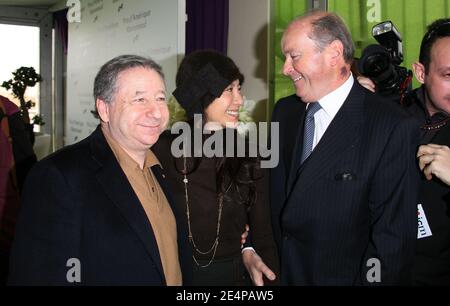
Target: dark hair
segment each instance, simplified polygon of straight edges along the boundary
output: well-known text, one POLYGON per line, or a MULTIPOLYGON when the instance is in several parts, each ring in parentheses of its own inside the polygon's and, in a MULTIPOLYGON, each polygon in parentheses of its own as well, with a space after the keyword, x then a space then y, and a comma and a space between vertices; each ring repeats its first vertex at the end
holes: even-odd
POLYGON ((245 157, 223 157, 217 159, 216 166, 217 179, 216 182, 219 200, 222 197, 228 200, 233 201, 239 204, 244 205, 249 209, 257 202, 256 181, 262 178, 260 166, 259 158, 245 157), (236 191, 237 198, 231 198, 227 192, 229 189, 236 191))
MULTIPOLYGON (((214 50, 198 50, 186 56, 182 61, 178 69, 176 77, 176 87, 179 88, 187 84, 192 80, 196 78, 198 72, 203 68, 209 64, 214 68, 221 77, 228 81, 227 86, 237 79, 240 83, 242 85, 244 81, 244 77, 232 59, 214 50)), ((208 91, 203 95, 201 96, 200 101, 179 101, 186 110, 186 103, 194 104, 199 103, 202 107, 202 109, 206 108, 217 97, 208 91)), ((208 80, 204 80, 203 84, 195 84, 196 86, 209 88, 213 84, 207 84, 208 80)), ((190 90, 195 90, 195 88, 191 88, 190 90)), ((225 86, 222 91, 226 88, 225 86)))
POLYGON ((164 75, 161 66, 151 59, 136 55, 120 55, 105 63, 100 69, 95 78, 93 94, 95 100, 100 99, 108 103, 112 103, 117 89, 117 80, 120 73, 131 68, 140 67, 156 71, 164 81, 164 75))
POLYGON ((432 47, 437 40, 441 38, 448 37, 450 36, 450 18, 443 18, 435 21, 428 26, 428 29, 422 40, 421 44, 420 51, 419 61, 424 65, 426 74, 428 71, 431 60, 431 51, 432 47))
MULTIPOLYGON (((249 209, 257 202, 256 181, 262 178, 262 171, 260 167, 260 159, 257 157, 237 157, 236 151, 233 157, 215 157, 215 169, 210 169, 215 171, 216 175, 216 188, 218 200, 223 200, 232 201, 239 204, 244 205, 249 209), (236 196, 238 197, 230 197, 230 195, 236 196)), ((187 157, 187 166, 186 173, 190 174, 196 171, 201 163, 204 157, 187 157)), ((174 158, 175 168, 180 174, 184 174, 183 163, 183 158, 174 158)), ((238 137, 245 137, 240 135, 235 130, 233 131, 235 144, 238 137)), ((204 141, 211 135, 203 135, 202 148, 204 141)), ((224 137, 223 143, 226 148, 226 137, 224 137)), ((247 153, 248 149, 249 144, 246 138, 247 153)), ((223 134, 226 135, 226 130, 223 134)), ((223 152, 226 152, 225 147, 223 152)))
MULTIPOLYGON (((256 201, 256 181, 258 177, 259 163, 256 158, 244 157, 217 157, 215 170, 216 174, 216 187, 218 200, 226 199, 246 205, 249 209, 256 201), (238 198, 229 199, 227 191, 234 190, 238 196, 238 198)), ((244 77, 232 59, 214 50, 198 50, 186 56, 181 63, 176 76, 176 84, 177 88, 186 87, 182 85, 189 84, 191 80, 196 78, 198 72, 208 65, 212 65, 220 77, 228 81, 227 86, 237 79, 242 86, 244 81, 244 77)), ((206 92, 206 94, 202 95, 199 101, 179 101, 186 110, 188 104, 200 103, 202 111, 216 98, 211 92, 206 92)), ((190 173, 195 172, 202 160, 201 158, 189 158, 189 162, 191 166, 190 173)), ((214 84, 207 84, 208 79, 201 84, 195 84, 199 87, 212 87, 214 84)), ((177 160, 175 160, 175 168, 180 172, 181 168, 177 165, 177 160)), ((235 129, 234 134, 235 138, 240 137, 235 129)), ((191 117, 189 123, 194 127, 194 122, 191 117)), ((224 139, 224 143, 226 147, 226 139, 224 139)), ((194 87, 189 90, 195 90, 194 87)), ((226 88, 225 86, 222 91, 226 88)))

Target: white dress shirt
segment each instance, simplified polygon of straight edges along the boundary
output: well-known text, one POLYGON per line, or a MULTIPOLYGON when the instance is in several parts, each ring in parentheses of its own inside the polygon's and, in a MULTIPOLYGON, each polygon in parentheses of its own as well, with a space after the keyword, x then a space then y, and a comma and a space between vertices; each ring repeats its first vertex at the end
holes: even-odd
MULTIPOLYGON (((313 145, 312 149, 314 149, 319 142, 322 137, 325 133, 328 127, 343 104, 347 98, 349 94, 354 83, 354 79, 351 73, 346 82, 339 87, 338 88, 322 98, 317 101, 321 104, 321 109, 317 111, 314 115, 314 121, 315 125, 313 145)), ((308 103, 307 107, 310 105, 308 103)))
MULTIPOLYGON (((314 149, 319 142, 328 127, 341 107, 348 96, 350 92, 354 82, 355 81, 351 73, 346 82, 338 88, 332 92, 317 101, 321 104, 321 109, 316 112, 314 116, 315 126, 313 148, 314 149)), ((255 251, 252 247, 246 247, 242 249, 242 253, 246 250, 250 250, 255 251)), ((308 103, 307 107, 310 105, 308 103)))

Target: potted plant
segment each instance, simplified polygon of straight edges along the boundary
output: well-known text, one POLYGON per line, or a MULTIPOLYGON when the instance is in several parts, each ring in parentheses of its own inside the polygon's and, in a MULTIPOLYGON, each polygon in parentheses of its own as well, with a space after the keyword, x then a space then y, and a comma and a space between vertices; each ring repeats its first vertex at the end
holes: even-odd
POLYGON ((25 123, 30 126, 31 131, 33 131, 33 124, 44 125, 45 123, 40 115, 36 115, 32 118, 32 122, 30 124, 29 109, 36 104, 30 100, 26 102, 24 97, 27 87, 34 87, 38 82, 42 81, 41 76, 37 73, 33 67, 19 67, 16 71, 12 73, 15 78, 3 82, 1 86, 8 90, 12 89, 13 95, 20 100, 20 104, 21 116, 25 123))

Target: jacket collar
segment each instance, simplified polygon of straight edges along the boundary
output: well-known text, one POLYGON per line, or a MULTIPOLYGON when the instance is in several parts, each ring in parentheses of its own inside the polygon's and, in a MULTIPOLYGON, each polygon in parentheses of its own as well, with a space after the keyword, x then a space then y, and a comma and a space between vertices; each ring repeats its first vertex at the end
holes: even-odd
POLYGON ((92 157, 96 165, 96 177, 103 190, 107 195, 113 204, 122 214, 129 225, 139 238, 148 254, 152 259, 159 272, 164 283, 165 283, 165 278, 160 257, 156 240, 151 225, 141 204, 127 179, 105 138, 99 125, 96 130, 90 135, 90 145, 92 157))
MULTIPOLYGON (((287 197, 295 185, 298 185, 300 190, 305 190, 326 171, 339 161, 340 156, 354 145, 360 138, 360 127, 364 121, 364 90, 355 82, 350 93, 323 136, 311 155, 300 167, 293 161, 289 174, 289 178, 287 188, 287 197)), ((301 155, 301 141, 297 141, 294 151, 294 157, 301 155)), ((303 122, 299 126, 299 130, 297 135, 297 139, 302 139, 303 129, 303 122)))

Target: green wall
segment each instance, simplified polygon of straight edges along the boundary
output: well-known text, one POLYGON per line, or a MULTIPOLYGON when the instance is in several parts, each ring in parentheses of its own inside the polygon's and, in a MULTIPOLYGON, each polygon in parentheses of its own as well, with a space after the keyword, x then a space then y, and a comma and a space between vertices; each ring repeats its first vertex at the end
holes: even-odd
MULTIPOLYGON (((345 20, 351 32, 356 48, 356 57, 360 56, 363 49, 368 45, 376 42, 371 35, 372 27, 382 21, 391 20, 402 35, 404 59, 402 65, 410 69, 412 64, 418 57, 421 40, 426 30, 426 25, 439 18, 450 16, 450 0, 336 0, 328 0, 328 11, 335 12, 345 20)), ((294 93, 292 82, 281 74, 284 57, 281 52, 280 42, 282 33, 289 21, 294 17, 305 13, 307 9, 307 1, 291 0, 275 0, 275 23, 276 27, 275 48, 274 102, 284 96, 294 93)), ((414 87, 419 86, 415 80, 414 87)))
POLYGON ((287 96, 294 93, 292 82, 290 79, 282 75, 282 69, 284 61, 284 57, 281 50, 281 38, 284 30, 289 22, 295 17, 307 11, 307 0, 275 0, 275 28, 274 51, 275 55, 274 80, 274 98, 272 101, 276 102, 282 97, 287 96))

